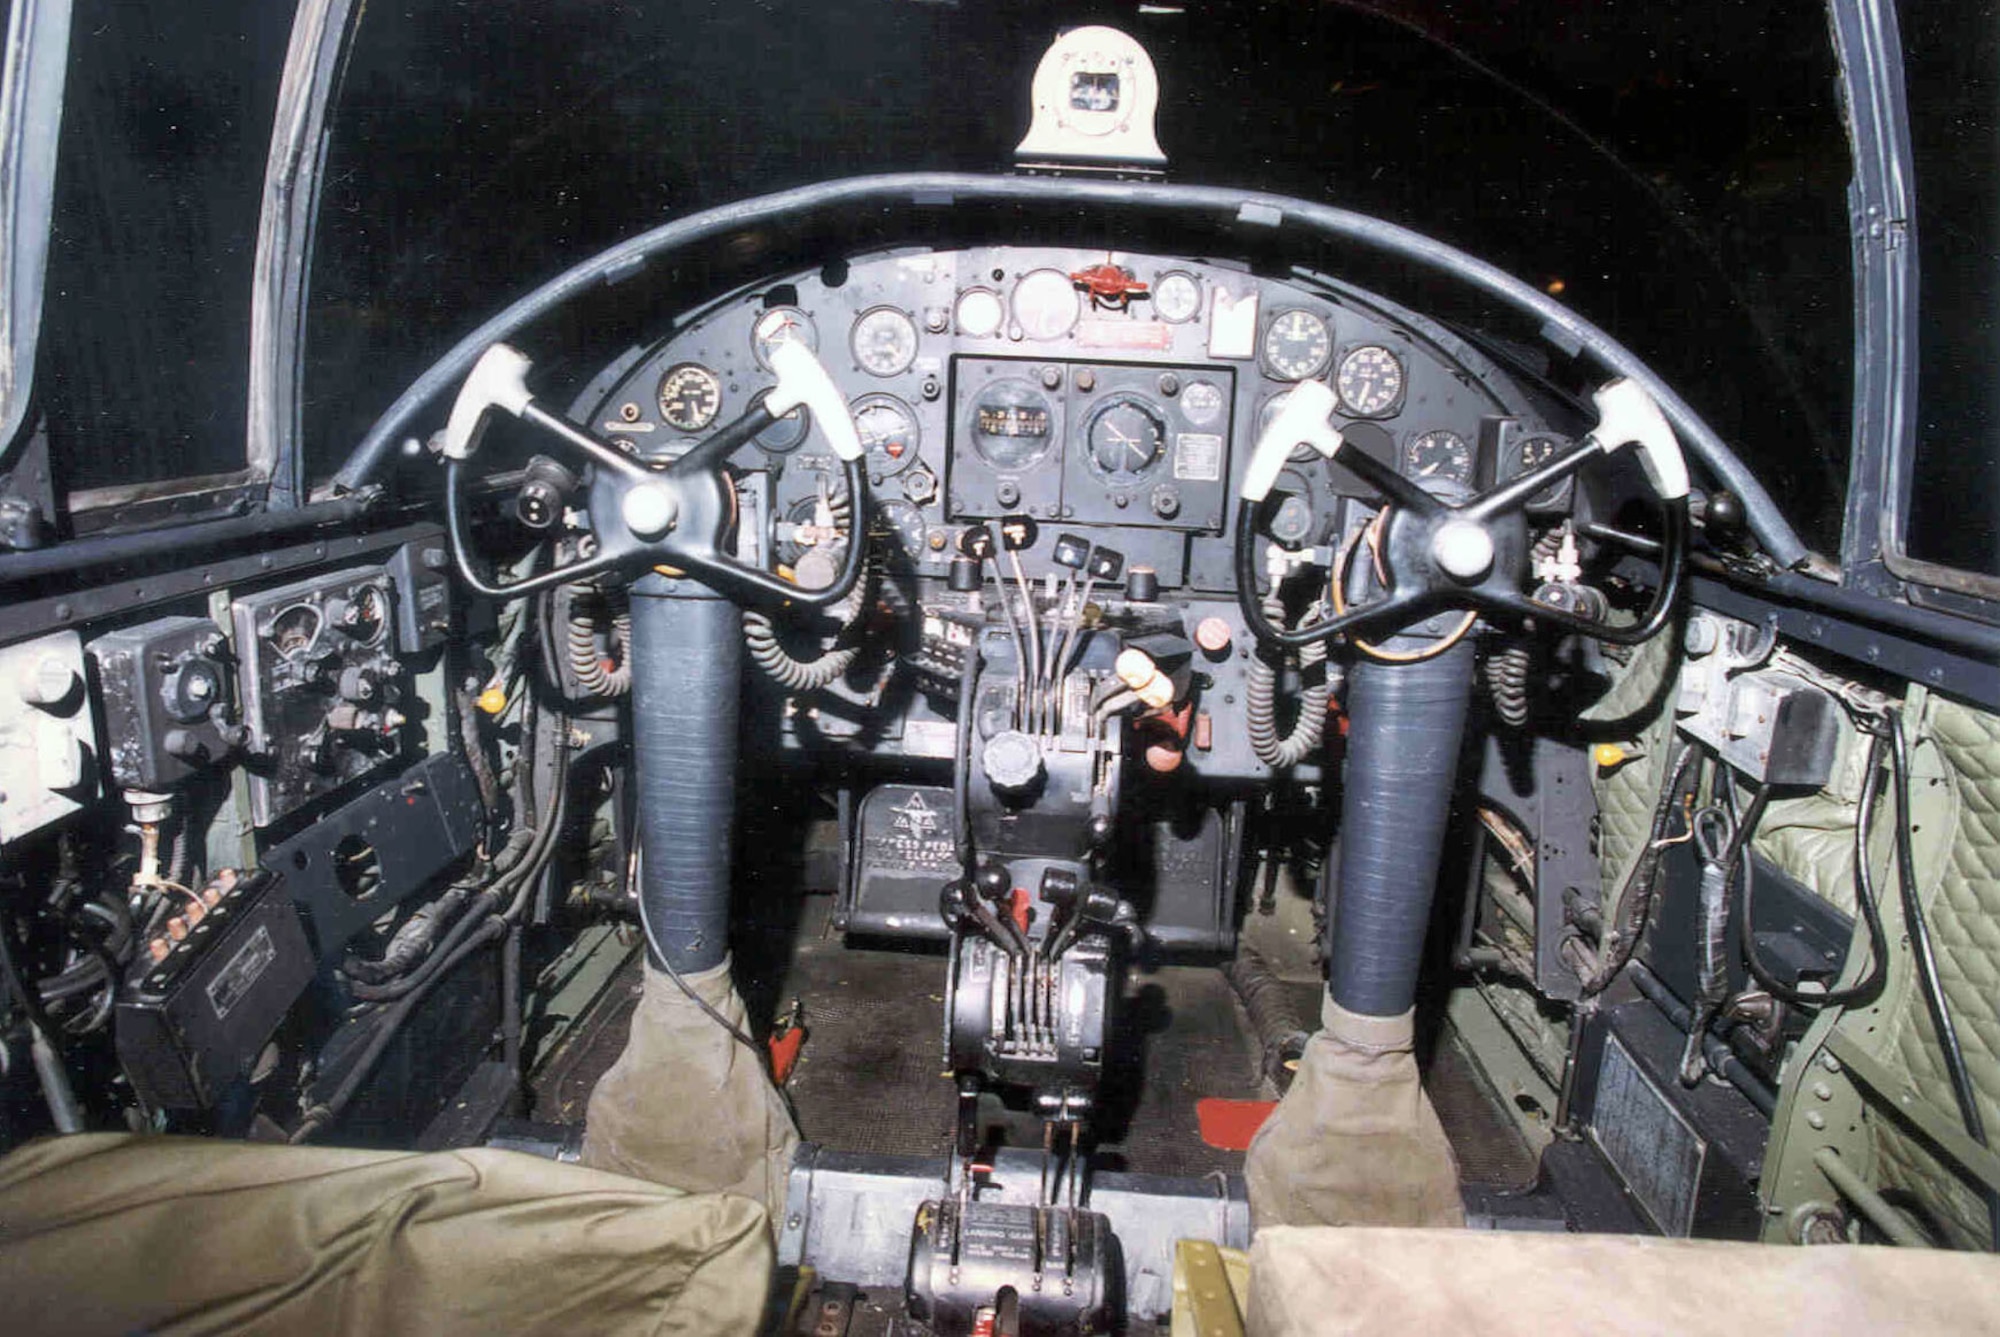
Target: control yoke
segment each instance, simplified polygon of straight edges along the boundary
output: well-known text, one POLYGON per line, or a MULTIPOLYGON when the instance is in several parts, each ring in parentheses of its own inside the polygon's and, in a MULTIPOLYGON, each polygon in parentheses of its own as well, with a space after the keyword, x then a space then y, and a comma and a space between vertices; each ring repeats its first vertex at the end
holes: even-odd
POLYGON ((1254 633, 1269 643, 1300 647, 1361 626, 1399 628, 1454 607, 1531 618, 1617 644, 1637 644, 1659 631, 1677 599, 1686 544, 1688 471, 1672 430, 1651 396, 1634 380, 1619 377, 1594 392, 1599 424, 1570 450, 1543 465, 1454 506, 1346 441, 1329 419, 1337 403, 1332 389, 1314 380, 1298 384, 1258 441, 1244 475, 1236 520, 1235 568, 1240 608, 1254 633), (1536 600, 1520 589, 1528 555, 1520 513, 1525 504, 1591 462, 1633 444, 1662 508, 1661 578, 1646 613, 1631 626, 1610 626, 1536 600), (1382 549, 1389 594, 1307 626, 1285 631, 1266 618, 1258 596, 1255 545, 1259 513, 1292 450, 1304 444, 1358 476, 1385 497, 1393 514, 1382 549))
POLYGON ((781 344, 770 357, 777 384, 744 414, 670 462, 656 464, 626 453, 536 402, 527 386, 530 359, 508 345, 496 342, 474 364, 449 415, 442 450, 445 461, 447 530, 458 571, 475 593, 510 599, 595 575, 657 567, 682 574, 744 604, 825 606, 848 596, 865 565, 862 518, 866 513, 864 450, 846 400, 813 353, 797 343, 781 344), (588 509, 596 548, 577 561, 517 582, 496 585, 474 567, 466 540, 462 474, 496 408, 552 435, 588 467, 588 509), (788 413, 803 405, 840 459, 854 517, 840 572, 832 585, 810 591, 736 559, 732 552, 738 519, 737 492, 725 466, 728 457, 788 413))

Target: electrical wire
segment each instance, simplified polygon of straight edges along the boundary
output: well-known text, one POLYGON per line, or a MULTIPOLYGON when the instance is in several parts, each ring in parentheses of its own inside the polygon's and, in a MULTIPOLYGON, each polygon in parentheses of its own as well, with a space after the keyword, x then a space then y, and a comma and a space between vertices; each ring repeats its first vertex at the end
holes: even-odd
POLYGON ((638 884, 643 856, 642 849, 635 848, 628 862, 628 891, 634 900, 643 934, 650 952, 677 989, 720 1028, 754 1055, 761 1066, 767 1064, 767 1053, 748 1033, 731 1021, 692 988, 674 966, 658 940, 646 909, 645 899, 638 884))
MULTIPOLYGON (((1390 511, 1386 508, 1376 514, 1375 520, 1346 539, 1335 561, 1330 588, 1334 617, 1338 618, 1347 612, 1343 589, 1349 565, 1358 544, 1365 536, 1378 578, 1386 584, 1386 572, 1380 550, 1381 530, 1390 511)), ((1357 651, 1381 662, 1402 664, 1422 662, 1447 652, 1469 633, 1477 620, 1477 611, 1467 610, 1459 624, 1443 638, 1418 651, 1402 652, 1385 650, 1349 631, 1347 638, 1357 651)))
MULTIPOLYGON (((1814 992, 1787 985, 1776 979, 1759 956, 1754 927, 1754 858, 1744 860, 1742 871, 1740 935, 1744 960, 1752 976, 1766 992, 1788 1005, 1811 1007, 1846 1006, 1873 998, 1885 982, 1890 951, 1879 908, 1866 845, 1875 810, 1876 779, 1886 739, 1879 734, 1872 736, 1863 770, 1864 780, 1857 810, 1854 844, 1856 902, 1869 934, 1870 966, 1866 977, 1847 987, 1814 992)), ((1729 804, 1734 805, 1733 791, 1726 791, 1729 804)))
MULTIPOLYGON (((1929 1018, 1939 1042, 1947 1072, 1967 1135, 1983 1149, 1989 1147, 1987 1132, 1957 1032, 1939 981, 1934 947, 1915 880, 1909 785, 1910 758, 1900 712, 1889 712, 1887 719, 1897 817, 1894 831, 1899 893, 1918 977, 1929 1018)), ((1982 1184, 1989 1228, 1988 1250, 2000 1252, 2000 1193, 1982 1184)))

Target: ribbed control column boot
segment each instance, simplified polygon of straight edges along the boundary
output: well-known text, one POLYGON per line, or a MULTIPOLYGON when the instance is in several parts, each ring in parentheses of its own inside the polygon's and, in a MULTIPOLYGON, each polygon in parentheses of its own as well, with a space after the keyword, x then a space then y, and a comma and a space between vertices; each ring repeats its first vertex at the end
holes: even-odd
POLYGON ((1321 1030, 1309 1039, 1290 1089, 1251 1143, 1245 1166, 1254 1225, 1462 1226, 1456 1158, 1420 1079, 1414 1055, 1414 1011, 1394 1017, 1372 1017, 1350 1012, 1324 996, 1321 1030))
MULTIPOLYGON (((626 1048, 590 1096, 582 1163, 693 1192, 724 1191, 764 1203, 774 1223, 782 1219, 787 1175, 799 1137, 788 1107, 769 1079, 760 1055, 751 1052, 681 991, 667 974, 648 965, 626 1048)), ((715 967, 683 977, 690 988, 739 1030, 747 1028, 745 1006, 732 981, 730 959, 715 967)))

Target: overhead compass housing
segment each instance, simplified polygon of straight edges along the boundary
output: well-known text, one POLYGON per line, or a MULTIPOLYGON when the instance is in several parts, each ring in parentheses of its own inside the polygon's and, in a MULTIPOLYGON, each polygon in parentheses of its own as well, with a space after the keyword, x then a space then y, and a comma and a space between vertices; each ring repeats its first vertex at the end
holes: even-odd
POLYGON ((1110 27, 1090 26, 1070 30, 1057 38, 1039 63, 1032 83, 1033 117, 1028 134, 1015 151, 1018 163, 1090 170, 1157 172, 1167 161, 1157 142, 1154 125, 1159 96, 1159 80, 1150 56, 1135 38, 1110 27))

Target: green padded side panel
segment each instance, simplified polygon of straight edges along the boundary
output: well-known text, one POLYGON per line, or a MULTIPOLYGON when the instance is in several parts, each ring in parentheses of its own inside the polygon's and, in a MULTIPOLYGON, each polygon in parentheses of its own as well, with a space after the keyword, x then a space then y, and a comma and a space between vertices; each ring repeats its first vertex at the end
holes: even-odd
POLYGON ((1598 803, 1597 848, 1604 901, 1607 910, 1649 831, 1653 807, 1662 784, 1672 721, 1673 687, 1680 661, 1680 628, 1676 624, 1636 649, 1632 659, 1615 677, 1610 691, 1582 715, 1593 738, 1619 743, 1638 756, 1611 771, 1592 766, 1592 782, 1598 803))
MULTIPOLYGON (((2000 718, 1937 698, 1930 719, 1930 731, 1950 772, 1956 800, 1955 824, 1932 886, 1922 887, 1942 985, 1990 1135, 2000 1135, 2000 718)), ((1977 1198, 1937 1166, 1930 1154, 1887 1120, 1876 1120, 1875 1126, 1880 1182, 1907 1190, 1966 1241, 1984 1240, 1987 1231, 1985 1211, 1977 1198)), ((1895 1021, 1893 1060, 1939 1111, 1956 1113, 1940 1050, 1921 1001, 1914 993, 1895 1021)), ((1926 814, 1920 801, 1916 806, 1920 821, 1926 814)))

